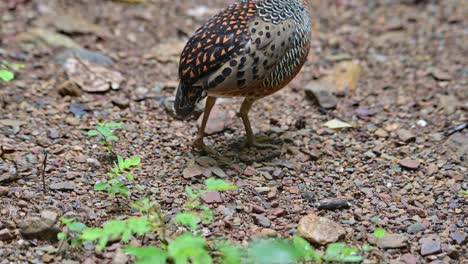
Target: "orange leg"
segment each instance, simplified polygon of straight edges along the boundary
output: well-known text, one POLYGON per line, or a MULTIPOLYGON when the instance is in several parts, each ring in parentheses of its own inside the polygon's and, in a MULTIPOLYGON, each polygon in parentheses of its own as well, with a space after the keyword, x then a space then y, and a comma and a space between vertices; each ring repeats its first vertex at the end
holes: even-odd
POLYGON ((243 145, 243 148, 247 147, 248 148, 252 147, 263 148, 277 148, 277 146, 270 144, 265 144, 257 142, 256 142, 251 126, 248 116, 248 114, 250 110, 252 105, 256 100, 257 99, 251 98, 245 98, 241 106, 240 111, 240 115, 244 124, 246 132, 246 139, 243 145))
POLYGON ((208 96, 206 102, 205 109, 203 115, 202 123, 199 129, 198 135, 197 137, 192 144, 192 146, 193 146, 200 150, 210 154, 214 154, 216 152, 215 151, 209 148, 204 144, 203 140, 206 135, 205 134, 205 128, 211 111, 214 106, 216 101, 216 97, 212 97, 208 96))

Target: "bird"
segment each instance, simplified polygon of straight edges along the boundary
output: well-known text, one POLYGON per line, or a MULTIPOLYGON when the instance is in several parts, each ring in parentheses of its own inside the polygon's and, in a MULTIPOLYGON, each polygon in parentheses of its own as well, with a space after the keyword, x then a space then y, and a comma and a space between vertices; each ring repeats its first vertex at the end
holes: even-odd
POLYGON ((306 61, 310 49, 311 35, 311 19, 307 0, 242 0, 228 6, 210 19, 190 37, 181 53, 178 72, 180 81, 175 95, 174 108, 177 116, 183 119, 188 119, 192 114, 198 102, 206 97, 206 102, 202 120, 198 135, 192 145, 202 151, 213 152, 204 144, 205 128, 211 111, 216 102, 216 98, 237 97, 244 98, 239 113, 245 127, 246 139, 242 147, 270 148, 274 145, 257 142, 254 136, 248 114, 254 102, 278 91, 287 85, 299 72, 306 61))

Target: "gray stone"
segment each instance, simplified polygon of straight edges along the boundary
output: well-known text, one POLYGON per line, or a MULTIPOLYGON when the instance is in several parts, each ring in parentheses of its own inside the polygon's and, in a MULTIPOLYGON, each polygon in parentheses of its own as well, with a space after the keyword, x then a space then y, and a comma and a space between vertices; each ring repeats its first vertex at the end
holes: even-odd
POLYGON ((57 234, 59 233, 59 229, 55 226, 54 227, 55 222, 50 219, 45 219, 37 217, 26 218, 23 222, 22 221, 19 225, 20 232, 23 237, 27 239, 32 239, 49 240, 53 241, 57 240, 57 234))
POLYGON ((424 230, 424 226, 419 222, 415 222, 415 223, 408 227, 407 229, 407 233, 411 234, 415 234, 420 232, 424 230))
POLYGON ((338 102, 337 98, 332 94, 333 89, 327 82, 323 81, 313 81, 308 83, 305 89, 306 96, 310 98, 316 102, 320 107, 327 109, 332 109, 336 107, 338 102))
POLYGON ((71 57, 77 57, 81 59, 86 60, 95 64, 104 65, 108 65, 113 64, 113 60, 109 57, 99 52, 96 52, 81 48, 72 48, 64 51, 55 56, 55 60, 58 64, 63 65, 64 65, 67 59, 71 57))
POLYGON ((263 215, 261 214, 254 214, 253 216, 256 224, 261 226, 264 227, 270 227, 271 225, 271 223, 269 219, 263 215))
POLYGON ((60 182, 51 184, 50 187, 51 190, 60 191, 72 191, 76 188, 75 187, 73 183, 68 181, 63 181, 65 182, 60 182))
POLYGON ((467 235, 464 233, 457 231, 455 231, 451 233, 450 237, 458 244, 464 244, 466 241, 467 235))
POLYGON ((425 256, 440 253, 441 251, 441 245, 440 241, 428 238, 424 238, 422 239, 421 240, 421 255, 425 256))

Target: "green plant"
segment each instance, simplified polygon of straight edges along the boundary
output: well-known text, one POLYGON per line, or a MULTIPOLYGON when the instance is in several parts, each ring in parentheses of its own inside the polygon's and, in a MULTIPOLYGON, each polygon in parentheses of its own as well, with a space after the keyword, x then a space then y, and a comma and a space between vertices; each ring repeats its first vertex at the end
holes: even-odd
POLYGON ((131 171, 135 167, 139 165, 141 161, 140 157, 136 156, 128 159, 125 159, 118 155, 117 162, 111 170, 111 172, 107 173, 109 180, 95 183, 94 189, 98 191, 107 191, 111 197, 116 197, 117 202, 119 205, 119 194, 125 197, 129 197, 129 189, 125 182, 130 182, 134 181, 134 176, 131 171))
POLYGON ((101 139, 100 142, 106 150, 113 154, 115 156, 117 156, 112 143, 114 141, 118 141, 119 139, 118 137, 114 135, 112 130, 113 130, 122 126, 123 126, 123 123, 119 122, 120 123, 109 122, 111 123, 98 123, 95 129, 90 130, 87 132, 87 136, 90 137, 98 137, 101 139))
POLYGON ((87 227, 84 223, 77 221, 73 218, 69 218, 61 217, 60 220, 65 226, 64 230, 61 232, 57 234, 57 237, 60 242, 59 247, 59 252, 63 246, 64 242, 68 242, 70 243, 72 247, 76 247, 80 245, 81 245, 82 241, 80 237, 80 233, 87 227))
POLYGON ((128 242, 132 236, 137 235, 141 235, 145 234, 150 231, 148 223, 148 219, 147 215, 142 217, 133 217, 126 220, 111 220, 105 223, 102 228, 85 228, 79 238, 84 241, 98 241, 96 248, 99 249, 103 249, 106 245, 109 239, 116 239, 120 238, 124 242, 128 242))
POLYGON ((345 243, 333 243, 328 245, 324 256, 323 255, 323 260, 331 262, 359 262, 363 260, 363 257, 358 255, 359 251, 359 249, 347 246, 345 243))
POLYGON ((459 194, 466 196, 468 195, 468 190, 461 190, 460 189, 459 194))
POLYGON ((15 78, 15 74, 14 72, 24 68, 25 67, 24 64, 14 64, 7 62, 9 61, 2 60, 0 63, 0 79, 4 81, 4 82, 8 82, 14 79, 15 78))
MULTIPOLYGON (((97 241, 96 249, 101 249, 105 247, 109 239, 119 239, 123 242, 128 242, 132 236, 140 236, 143 244, 145 235, 151 233, 157 233, 159 244, 155 245, 139 247, 135 246, 127 246, 123 250, 137 259, 137 263, 150 263, 163 264, 167 263, 182 264, 202 264, 219 263, 226 264, 253 263, 294 263, 304 261, 319 263, 324 261, 337 262, 358 262, 364 259, 358 255, 359 250, 348 246, 343 243, 332 243, 327 248, 325 254, 318 253, 306 240, 299 236, 295 236, 291 239, 274 238, 260 239, 252 242, 246 247, 237 246, 224 239, 207 240, 201 235, 200 228, 201 223, 207 225, 212 222, 213 214, 212 210, 202 202, 201 196, 208 191, 224 191, 236 189, 237 187, 219 179, 210 178, 206 180, 203 188, 185 188, 187 200, 184 206, 185 210, 175 215, 170 222, 165 221, 165 216, 157 203, 145 198, 133 203, 132 207, 142 212, 145 216, 129 218, 125 220, 112 220, 105 223, 102 228, 85 228, 79 238, 83 241, 97 241), (174 230, 173 225, 184 227, 186 231, 175 235, 168 235, 166 230, 174 230)), ((363 247, 363 250, 370 250, 370 247, 363 247)))

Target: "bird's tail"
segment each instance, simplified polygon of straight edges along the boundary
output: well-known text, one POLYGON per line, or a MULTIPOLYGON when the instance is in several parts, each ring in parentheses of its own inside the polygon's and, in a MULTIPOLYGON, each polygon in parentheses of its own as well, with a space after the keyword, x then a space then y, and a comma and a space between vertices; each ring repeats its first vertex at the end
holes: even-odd
POLYGON ((198 101, 202 100, 203 88, 196 86, 187 86, 180 82, 177 91, 175 99, 174 108, 177 116, 183 119, 190 117, 194 110, 198 101))

